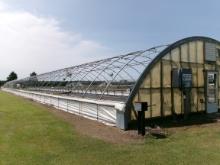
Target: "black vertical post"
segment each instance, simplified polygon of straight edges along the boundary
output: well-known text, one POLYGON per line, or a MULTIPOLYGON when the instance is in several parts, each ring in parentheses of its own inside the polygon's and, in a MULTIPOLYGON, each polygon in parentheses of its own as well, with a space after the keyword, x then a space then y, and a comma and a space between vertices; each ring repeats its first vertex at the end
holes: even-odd
POLYGON ((187 114, 187 96, 188 95, 184 94, 184 120, 186 120, 188 115, 187 114))
POLYGON ((138 130, 138 134, 141 134, 141 127, 142 129, 141 120, 141 115, 142 115, 141 111, 138 111, 138 115, 137 118, 138 116, 137 124, 138 130))
POLYGON ((142 128, 141 132, 142 136, 144 136, 146 132, 145 129, 145 111, 147 111, 148 106, 147 102, 143 103, 142 102, 142 106, 141 109, 142 107, 141 111, 142 115, 141 113, 141 128, 142 128))
POLYGON ((141 111, 138 111, 138 122, 137 120, 138 124, 137 122, 138 126, 138 134, 142 134, 140 135, 144 136, 146 132, 145 131, 145 111, 147 111, 148 107, 148 106, 147 102, 143 102, 142 104, 141 102, 141 111))
POLYGON ((185 96, 184 101, 184 119, 187 119, 189 114, 191 111, 191 105, 190 100, 191 102, 190 94, 190 90, 189 89, 185 89, 184 98, 185 96))

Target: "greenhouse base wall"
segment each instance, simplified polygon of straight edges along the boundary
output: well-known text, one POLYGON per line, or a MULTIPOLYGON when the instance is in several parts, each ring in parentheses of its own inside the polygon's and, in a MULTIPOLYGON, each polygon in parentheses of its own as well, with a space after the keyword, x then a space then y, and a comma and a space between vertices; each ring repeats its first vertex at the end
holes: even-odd
POLYGON ((124 103, 122 102, 105 101, 101 101, 85 99, 71 97, 65 96, 61 96, 43 93, 21 90, 16 89, 2 88, 3 91, 11 93, 26 98, 31 99, 34 101, 52 106, 60 110, 87 118, 93 120, 103 123, 110 126, 115 126, 119 128, 124 130, 127 129, 127 123, 121 121, 121 120, 125 121, 125 116, 124 107, 124 103), (119 109, 117 107, 123 107, 119 109))

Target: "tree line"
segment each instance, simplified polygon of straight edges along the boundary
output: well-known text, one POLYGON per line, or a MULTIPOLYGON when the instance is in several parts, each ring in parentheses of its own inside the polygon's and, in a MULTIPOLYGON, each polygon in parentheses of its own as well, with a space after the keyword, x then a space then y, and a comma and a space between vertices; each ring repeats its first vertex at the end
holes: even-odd
MULTIPOLYGON (((4 85, 4 83, 15 80, 19 79, 18 78, 17 74, 13 71, 8 75, 8 76, 5 81, 1 80, 0 81, 0 86, 4 85)), ((36 76, 37 75, 36 72, 32 72, 31 74, 30 72, 30 77, 36 76)))

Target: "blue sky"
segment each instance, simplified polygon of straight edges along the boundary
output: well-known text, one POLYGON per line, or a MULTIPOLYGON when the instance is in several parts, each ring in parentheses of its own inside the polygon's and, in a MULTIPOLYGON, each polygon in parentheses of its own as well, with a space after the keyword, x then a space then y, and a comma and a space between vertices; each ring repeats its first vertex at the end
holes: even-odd
MULTIPOLYGON (((89 41, 93 44, 92 51, 81 52, 77 49, 77 54, 73 50, 64 57, 69 58, 71 54, 75 54, 74 59, 81 59, 72 61, 65 59, 68 61, 62 60, 63 64, 58 64, 54 60, 54 65, 50 64, 47 68, 45 62, 43 67, 30 67, 34 65, 27 66, 26 70, 36 70, 36 72, 43 72, 80 63, 128 52, 143 49, 162 44, 171 43, 183 38, 197 35, 208 36, 216 39, 220 39, 220 23, 218 17, 220 13, 219 9, 220 5, 220 1, 214 0, 177 1, 171 0, 164 1, 162 0, 0 0, 3 3, 7 6, 7 10, 3 11, 11 12, 15 15, 21 13, 27 13, 39 19, 51 20, 55 20, 55 27, 59 33, 64 33, 68 39, 68 35, 76 36, 80 36, 77 42, 85 41, 89 41), (98 50, 96 55, 96 49, 98 50)), ((12 69, 17 70, 24 77, 29 72, 23 71, 24 67, 17 66, 12 69)), ((33 60, 37 57, 33 55, 33 58, 29 58, 29 60, 33 60)), ((49 52, 50 48, 47 53, 43 52, 45 57, 49 52)), ((9 68, 5 69, 5 71, 9 72, 9 68)), ((70 48, 72 43, 68 43, 70 48)), ((82 49, 87 49, 85 45, 82 49)), ((30 52, 35 51, 31 48, 30 52)), ((62 54, 61 50, 58 51, 62 54)))

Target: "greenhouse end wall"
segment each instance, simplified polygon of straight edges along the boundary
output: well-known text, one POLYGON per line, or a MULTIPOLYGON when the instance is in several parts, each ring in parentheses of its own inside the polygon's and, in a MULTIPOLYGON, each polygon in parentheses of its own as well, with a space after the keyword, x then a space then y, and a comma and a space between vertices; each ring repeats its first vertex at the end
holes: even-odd
MULTIPOLYGON (((146 118, 151 118, 156 117, 184 114, 184 95, 180 88, 172 86, 172 70, 176 69, 178 70, 182 68, 187 69, 191 69, 192 73, 192 87, 190 93, 190 112, 200 112, 204 111, 207 112, 207 104, 208 97, 206 92, 207 88, 206 83, 207 77, 206 75, 208 71, 215 73, 217 77, 216 81, 217 87, 215 91, 216 93, 215 100, 219 109, 220 87, 220 78, 219 74, 220 62, 220 46, 219 42, 215 42, 211 40, 201 39, 192 39, 189 41, 184 42, 182 41, 173 47, 158 59, 153 65, 150 69, 146 70, 147 74, 143 77, 138 89, 132 101, 133 103, 138 102, 148 102, 149 106, 148 111, 146 111, 146 118)), ((132 116, 134 120, 135 118, 134 111, 132 111, 132 116)))

